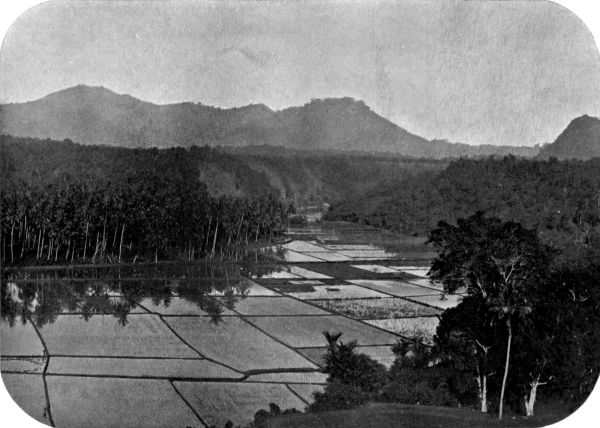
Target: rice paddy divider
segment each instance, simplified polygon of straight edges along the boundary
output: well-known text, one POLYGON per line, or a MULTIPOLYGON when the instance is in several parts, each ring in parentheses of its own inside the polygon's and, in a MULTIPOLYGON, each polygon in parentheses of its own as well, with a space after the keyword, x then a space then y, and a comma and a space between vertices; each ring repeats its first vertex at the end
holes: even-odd
POLYGON ((173 381, 169 381, 169 382, 176 393, 190 409, 198 419, 203 426, 207 428, 210 426, 202 419, 202 418, 196 410, 176 387, 173 381))
MULTIPOLYGON (((328 309, 324 309, 311 302, 310 300, 303 300, 296 297, 292 295, 287 296, 291 298, 303 303, 308 304, 318 309, 325 310, 326 312, 330 312, 332 316, 339 316, 362 324, 369 327, 369 328, 373 328, 392 335, 396 336, 400 339, 407 341, 411 339, 404 336, 398 334, 381 328, 377 326, 371 325, 362 321, 363 320, 353 318, 346 315, 342 313, 332 310, 328 309)), ((264 287, 272 290, 272 288, 264 284, 260 284, 264 287)), ((396 296, 390 296, 393 297, 398 297, 396 296)), ((304 355, 303 357, 307 359, 304 355)), ((389 345, 392 346, 392 344, 389 345)))
POLYGON ((287 384, 285 384, 286 388, 295 396, 308 406, 310 405, 310 403, 302 397, 287 384))
POLYGON ((12 354, 14 355, 1 355, 1 356, 0 360, 4 361, 5 360, 27 360, 38 359, 42 359, 46 360, 46 356, 44 355, 18 355, 12 354))
POLYGON ((243 383, 248 384, 268 384, 289 385, 313 385, 326 386, 327 382, 322 383, 318 382, 307 382, 285 381, 262 381, 248 380, 243 382, 243 383))
POLYGON ((411 316, 387 317, 389 318, 362 318, 363 320, 368 321, 380 321, 387 320, 404 319, 408 319, 429 318, 440 318, 440 315, 436 314, 431 315, 411 316))
POLYGON ((183 360, 196 361, 207 361, 207 358, 203 357, 199 358, 187 357, 173 357, 151 356, 137 356, 125 355, 121 356, 117 355, 92 355, 70 354, 53 354, 53 358, 72 358, 105 359, 115 359, 138 360, 172 360, 179 361, 183 360))
POLYGON ((183 377, 171 376, 133 375, 107 374, 79 373, 48 373, 48 377, 69 377, 90 378, 107 379, 154 380, 179 381, 192 382, 234 382, 239 383, 245 380, 244 376, 237 378, 207 377, 201 377, 181 376, 183 377))
MULTIPOLYGON (((364 288, 384 294, 390 297, 403 298, 402 296, 394 295, 388 292, 382 291, 375 288, 370 287, 368 284, 356 284, 352 283, 353 285, 364 288)), ((409 284, 415 287, 419 287, 423 288, 423 287, 413 284, 409 284)), ((373 281, 377 281, 379 279, 373 279, 373 281)), ((390 281, 388 280, 382 279, 382 281, 390 281)), ((440 294, 439 290, 437 294, 440 294)), ((350 281, 355 281, 353 280, 347 280, 350 281)), ((414 302, 412 303, 416 303, 418 302, 414 302)))
POLYGON ((183 343, 200 356, 207 361, 220 365, 228 369, 241 374, 245 374, 245 372, 239 370, 222 362, 206 356, 204 355, 185 340, 173 329, 163 317, 162 315, 153 313, 158 316, 161 320, 176 337, 183 343))
POLYGON ((46 378, 48 365, 49 365, 50 355, 46 344, 36 325, 32 321, 31 317, 27 316, 28 321, 30 322, 40 341, 43 347, 44 352, 46 360, 42 374, 42 378, 44 389, 45 394, 46 406, 45 412, 48 418, 51 427, 55 427, 51 412, 51 407, 50 400, 46 378))
POLYGON ((411 300, 411 297, 428 297, 433 295, 422 295, 420 296, 416 296, 400 297, 403 299, 409 301, 409 302, 418 304, 432 308, 444 311, 446 309, 436 306, 432 305, 427 303, 414 300, 411 300))
POLYGON ((196 349, 178 334, 163 318, 162 315, 154 313, 155 314, 151 313, 152 314, 158 316, 159 318, 167 327, 178 339, 192 350, 197 353, 200 357, 205 358, 207 357, 205 356, 196 349))
POLYGON ((279 343, 293 352, 299 355, 304 360, 313 365, 318 369, 318 367, 311 361, 306 357, 299 352, 294 348, 283 342, 277 338, 270 334, 265 331, 264 330, 245 318, 245 317, 240 315, 240 319, 247 323, 267 336, 273 340, 279 343))

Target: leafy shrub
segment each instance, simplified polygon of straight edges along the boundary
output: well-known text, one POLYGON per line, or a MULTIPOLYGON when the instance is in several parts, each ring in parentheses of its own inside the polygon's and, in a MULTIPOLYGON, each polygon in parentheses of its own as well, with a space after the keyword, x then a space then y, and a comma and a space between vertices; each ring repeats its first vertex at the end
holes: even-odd
POLYGON ((407 382, 390 382, 384 389, 381 394, 380 399, 387 402, 397 402, 407 404, 436 405, 437 406, 456 406, 460 403, 444 380, 438 383, 431 383, 429 379, 417 381, 413 383, 407 382))
POLYGON ((341 342, 338 343, 341 333, 332 334, 327 332, 323 332, 328 341, 329 347, 324 357, 325 365, 323 371, 329 374, 328 380, 354 386, 364 392, 371 393, 379 391, 387 382, 387 372, 384 366, 366 355, 356 353, 356 347, 357 345, 355 341, 345 344, 341 342))
POLYGON ((286 409, 282 411, 278 405, 274 403, 269 403, 269 410, 261 409, 256 412, 254 416, 254 420, 251 426, 257 428, 262 428, 267 426, 268 419, 281 415, 284 415, 300 413, 301 412, 294 408, 286 409))
POLYGON ((371 396, 356 386, 335 381, 327 385, 324 392, 318 392, 314 393, 314 402, 308 407, 308 411, 313 412, 317 412, 333 410, 342 410, 354 408, 367 403, 371 396))
POLYGON ((418 337, 411 341, 402 341, 393 346, 392 350, 397 357, 389 372, 389 382, 384 388, 380 396, 381 400, 389 402, 398 402, 408 404, 415 404, 449 406, 457 406, 459 402, 454 386, 455 380, 451 369, 441 364, 434 364, 435 360, 432 348, 428 346, 418 337))

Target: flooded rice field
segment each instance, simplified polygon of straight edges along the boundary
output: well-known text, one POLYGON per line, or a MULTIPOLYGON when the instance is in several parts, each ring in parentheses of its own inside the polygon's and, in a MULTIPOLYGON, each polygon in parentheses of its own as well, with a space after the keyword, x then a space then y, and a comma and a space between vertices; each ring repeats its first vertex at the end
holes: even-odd
POLYGON ((255 412, 273 402, 282 407, 303 410, 325 383, 326 377, 320 370, 327 343, 322 331, 342 332, 344 341, 357 340, 360 351, 388 366, 395 360, 391 348, 399 339, 421 335, 431 338, 443 309, 456 305, 461 295, 443 296, 441 286, 430 282, 426 275, 432 253, 418 240, 342 223, 289 229, 287 242, 249 252, 236 260, 185 263, 27 268, 4 271, 2 281, 1 359, 2 378, 10 394, 21 407, 40 422, 60 427, 98 426, 105 427, 143 426, 178 427, 222 426, 229 420, 242 426, 251 422, 255 412))

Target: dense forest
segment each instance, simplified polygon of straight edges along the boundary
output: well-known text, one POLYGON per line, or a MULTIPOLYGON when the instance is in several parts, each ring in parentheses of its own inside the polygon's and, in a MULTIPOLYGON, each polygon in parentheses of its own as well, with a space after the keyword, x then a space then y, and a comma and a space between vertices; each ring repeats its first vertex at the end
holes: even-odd
MULTIPOLYGON (((0 248, 3 264, 16 264, 25 261, 39 263, 80 260, 128 261, 149 258, 153 259, 177 257, 189 260, 197 257, 223 255, 242 243, 276 236, 284 230, 288 211, 293 208, 280 202, 267 185, 263 189, 259 186, 246 197, 212 196, 200 180, 193 156, 211 156, 212 152, 199 149, 139 150, 132 151, 121 149, 107 157, 102 149, 87 149, 79 156, 92 160, 86 164, 59 157, 67 151, 58 151, 54 156, 47 150, 48 157, 38 159, 22 169, 15 168, 14 157, 4 156, 8 147, 3 145, 3 183, 9 183, 0 190, 0 248), (61 169, 53 169, 53 163, 64 165, 61 169)), ((64 142, 70 148, 79 146, 64 142)))
POLYGON ((169 153, 173 162, 179 162, 195 174, 207 187, 208 192, 213 196, 225 195, 239 197, 272 194, 299 205, 303 205, 345 199, 354 194, 370 191, 382 182, 394 182, 425 170, 440 170, 448 164, 444 161, 411 159, 406 157, 386 155, 369 155, 364 153, 314 152, 288 149, 280 147, 260 146, 237 150, 205 147, 176 148, 163 150, 153 149, 130 149, 101 146, 85 146, 68 141, 41 140, 0 136, 0 162, 3 162, 1 173, 7 184, 21 181, 38 185, 61 182, 66 177, 73 177, 81 181, 121 181, 133 172, 151 164, 160 153, 169 153))
POLYGON ((441 172, 431 171, 390 184, 380 186, 377 192, 351 199, 332 206, 328 218, 362 223, 406 233, 426 235, 441 220, 452 222, 480 210, 505 220, 513 220, 538 230, 546 242, 560 247, 575 242, 600 249, 600 158, 587 161, 560 161, 553 159, 546 161, 536 161, 509 156, 502 158, 492 158, 477 160, 457 160, 452 162, 441 172))

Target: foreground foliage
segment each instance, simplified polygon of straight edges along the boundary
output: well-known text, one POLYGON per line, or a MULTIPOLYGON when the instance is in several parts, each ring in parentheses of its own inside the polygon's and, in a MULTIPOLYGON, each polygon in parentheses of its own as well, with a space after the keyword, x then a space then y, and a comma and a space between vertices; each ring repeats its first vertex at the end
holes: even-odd
POLYGON ((506 412, 505 403, 511 413, 533 417, 538 401, 556 403, 573 411, 590 395, 600 373, 600 262, 594 258, 582 259, 577 263, 561 263, 561 255, 541 243, 536 232, 513 222, 506 222, 478 213, 453 225, 442 221, 429 237, 440 253, 431 266, 430 277, 443 283, 447 293, 466 288, 467 295, 457 306, 443 312, 432 347, 418 338, 411 342, 399 342, 393 349, 396 359, 386 376, 374 368, 378 364, 366 356, 360 356, 352 345, 339 342, 340 334, 325 333, 330 343, 323 370, 330 375, 325 393, 315 394, 315 402, 308 410, 321 411, 350 408, 374 401, 456 407, 467 406, 476 408, 483 413, 496 413, 500 418, 506 412), (358 364, 368 376, 355 375, 358 364))

